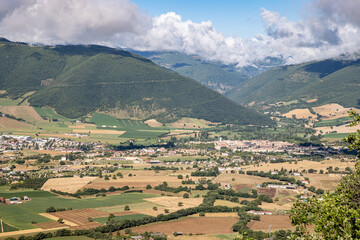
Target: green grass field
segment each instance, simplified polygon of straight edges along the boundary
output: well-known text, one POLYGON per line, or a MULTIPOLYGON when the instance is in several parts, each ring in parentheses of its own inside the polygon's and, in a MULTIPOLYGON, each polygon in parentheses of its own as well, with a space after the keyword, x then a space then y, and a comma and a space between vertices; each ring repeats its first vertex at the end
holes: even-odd
POLYGON ((95 125, 100 126, 106 125, 107 126, 114 126, 118 127, 118 123, 117 119, 111 116, 104 114, 95 112, 91 118, 90 117, 89 121, 95 123, 95 125))
POLYGON ((67 237, 62 237, 46 238, 49 240, 89 240, 93 239, 85 236, 65 236, 67 237))
POLYGON ((42 107, 43 108, 35 107, 34 108, 38 114, 42 117, 45 117, 49 119, 57 119, 58 121, 67 122, 72 120, 68 118, 67 118, 56 113, 55 112, 54 110, 50 108, 46 108, 42 107))
POLYGON ((349 117, 345 117, 336 119, 328 120, 322 120, 316 123, 314 127, 318 127, 333 126, 338 126, 343 125, 350 122, 351 120, 351 118, 349 117))
MULTIPOLYGON (((134 220, 141 219, 148 216, 149 215, 141 214, 130 214, 132 215, 128 215, 116 216, 115 219, 118 220, 134 220)), ((108 218, 106 217, 102 217, 104 218, 94 218, 93 220, 102 224, 105 224, 106 223, 108 218)))
POLYGON ((335 139, 342 139, 348 136, 350 134, 346 133, 329 133, 331 134, 326 134, 325 133, 324 138, 335 139))
MULTIPOLYGON (((18 229, 7 224, 3 221, 2 223, 3 231, 4 232, 8 232, 17 231, 18 229)), ((0 231, 1 233, 1 229, 0 227, 0 231)))
MULTIPOLYGON (((145 124, 141 121, 137 120, 123 119, 117 119, 111 116, 105 114, 99 113, 94 113, 93 116, 88 120, 96 124, 98 129, 108 129, 112 130, 127 131, 119 137, 118 135, 117 141, 119 138, 130 139, 128 138, 135 139, 147 139, 156 138, 163 134, 168 132, 168 130, 162 129, 152 128, 145 124)), ((101 138, 103 136, 97 135, 101 138)))
POLYGON ((120 136, 122 137, 120 138, 128 138, 141 139, 156 138, 163 134, 169 132, 166 130, 162 130, 152 131, 154 130, 148 131, 143 131, 145 130, 140 131, 133 129, 126 129, 126 132, 120 136))
POLYGON ((51 197, 55 196, 55 195, 49 192, 45 191, 17 191, 1 192, 1 189, 0 191, 0 197, 8 198, 13 197, 22 197, 26 196, 32 198, 47 197, 51 197))
POLYGON ((0 106, 16 106, 21 100, 22 99, 18 99, 14 100, 9 98, 0 98, 0 106))
POLYGON ((148 201, 144 201, 144 202, 128 204, 118 205, 113 206, 96 208, 96 210, 107 212, 111 213, 124 211, 124 209, 126 205, 130 207, 130 210, 146 209, 150 209, 154 207, 162 207, 162 205, 156 204, 148 201))
POLYGON ((232 234, 221 234, 213 235, 219 239, 230 240, 231 240, 235 239, 237 235, 236 233, 232 234))
POLYGON ((123 119, 118 119, 118 126, 119 128, 130 129, 144 129, 142 130, 152 129, 152 128, 145 124, 141 121, 137 120, 123 119))
POLYGON ((77 199, 67 199, 56 196, 43 196, 33 197, 31 201, 22 204, 14 205, 0 205, 0 217, 10 224, 21 229, 30 229, 35 227, 30 222, 47 222, 52 220, 37 214, 39 213, 43 213, 47 208, 52 206, 56 208, 65 208, 72 207, 73 209, 94 208, 105 207, 126 204, 145 202, 144 198, 156 197, 157 195, 152 194, 131 193, 127 194, 113 195, 110 196, 97 198, 77 199))

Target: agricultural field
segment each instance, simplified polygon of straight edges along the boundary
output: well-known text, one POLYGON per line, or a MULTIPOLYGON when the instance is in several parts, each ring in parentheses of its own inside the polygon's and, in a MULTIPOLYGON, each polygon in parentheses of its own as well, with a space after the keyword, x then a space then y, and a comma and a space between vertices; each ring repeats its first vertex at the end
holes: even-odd
POLYGON ((153 128, 145 124, 141 121, 137 120, 123 119, 117 119, 114 117, 101 113, 94 113, 92 117, 88 121, 92 122, 96 125, 98 129, 103 129, 92 133, 104 134, 108 133, 109 134, 114 134, 110 132, 116 130, 116 134, 121 135, 120 137, 123 139, 147 139, 156 138, 165 133, 168 133, 168 130, 161 128, 153 128))
POLYGON ((43 118, 45 118, 49 119, 53 121, 57 121, 55 120, 62 122, 69 122, 72 120, 68 118, 67 118, 56 113, 53 109, 49 108, 41 107, 43 108, 35 107, 34 108, 39 115, 43 118))
POLYGON ((56 237, 50 239, 52 240, 92 240, 92 238, 89 238, 85 236, 69 236, 65 237, 56 237))
POLYGON ((18 105, 21 101, 21 99, 17 99, 15 100, 8 98, 0 98, 0 106, 14 106, 18 105))
MULTIPOLYGON (((239 191, 246 192, 250 192, 250 190, 255 188, 258 186, 257 185, 269 180, 270 179, 256 176, 251 176, 243 174, 238 174, 222 173, 214 179, 215 184, 216 183, 226 183, 231 184, 234 190, 239 191), (233 180, 234 177, 234 182, 233 180)), ((280 182, 277 180, 271 180, 273 181, 280 182)))
POLYGON ((96 179, 95 177, 84 177, 82 178, 79 177, 75 178, 53 178, 46 181, 42 188, 42 190, 49 191, 53 189, 54 190, 63 191, 61 192, 75 193, 79 190, 84 187, 90 182, 96 179))
MULTIPOLYGON (((6 222, 20 229, 30 229, 36 227, 31 222, 41 223, 45 222, 54 221, 40 215, 38 213, 44 213, 47 208, 52 206, 56 208, 64 208, 66 209, 70 207, 74 209, 95 208, 113 206, 117 205, 144 202, 146 198, 155 197, 159 195, 150 194, 133 193, 114 195, 97 198, 75 199, 64 198, 53 195, 52 197, 42 195, 37 197, 32 197, 31 201, 16 205, 0 205, 0 217, 6 222)), ((16 195, 22 196, 21 192, 16 195)))
POLYGON ((121 187, 126 186, 138 188, 145 188, 149 183, 153 187, 157 185, 162 184, 165 180, 169 186, 173 186, 176 187, 181 185, 182 180, 177 178, 177 175, 171 176, 169 175, 173 172, 167 171, 162 171, 156 172, 152 170, 125 170, 120 172, 123 174, 123 178, 111 179, 110 180, 98 179, 94 180, 88 185, 85 187, 99 189, 103 188, 107 189, 111 186, 117 187, 121 187), (133 176, 129 176, 130 173, 133 176))
POLYGON ((2 233, 8 232, 17 231, 18 229, 10 225, 5 222, 0 220, 1 221, 0 224, 0 233, 1 233, 4 232, 2 233))
MULTIPOLYGON (((130 215, 125 215, 115 216, 115 218, 114 219, 119 221, 120 220, 134 220, 141 219, 148 216, 149 215, 141 214, 128 214, 130 215)), ((94 221, 99 223, 104 224, 107 222, 108 218, 109 217, 103 217, 101 218, 95 218, 93 219, 94 221)))
POLYGON ((334 168, 338 167, 340 171, 344 171, 346 167, 351 167, 349 168, 354 169, 355 165, 355 162, 350 162, 348 161, 342 162, 338 159, 332 159, 330 160, 324 160, 319 162, 317 161, 311 161, 307 160, 299 161, 298 161, 297 165, 294 161, 290 162, 278 163, 270 163, 264 164, 264 163, 258 166, 248 166, 244 167, 244 171, 253 170, 255 170, 267 172, 273 170, 279 170, 282 168, 289 170, 296 170, 300 172, 303 170, 307 170, 312 169, 319 171, 322 170, 326 172, 328 167, 331 166, 334 168))
POLYGON ((287 230, 287 229, 294 230, 295 230, 295 227, 291 225, 291 220, 290 222, 289 216, 285 215, 262 215, 264 216, 260 216, 260 221, 256 221, 252 220, 248 225, 249 228, 255 231, 268 231, 270 224, 271 226, 271 230, 274 231, 282 229, 287 230))
POLYGON ((95 125, 100 126, 104 125, 107 126, 111 126, 111 127, 115 126, 116 128, 118 127, 118 123, 117 119, 113 117, 106 114, 98 113, 96 112, 92 114, 94 115, 89 119, 89 121, 94 123, 95 125))
POLYGON ((314 126, 315 127, 325 127, 338 126, 343 125, 350 122, 351 120, 351 118, 349 117, 344 117, 335 119, 327 120, 321 120, 315 123, 314 126))
POLYGON ((307 108, 303 109, 296 109, 292 110, 288 113, 281 115, 288 118, 293 118, 294 115, 297 119, 310 119, 314 120, 318 117, 315 114, 311 113, 309 109, 307 108))
POLYGON ((160 223, 148 224, 148 225, 132 228, 133 232, 141 233, 148 232, 162 232, 165 234, 170 235, 175 231, 184 233, 185 234, 226 234, 233 233, 232 227, 237 221, 239 217, 187 217, 176 220, 160 223))

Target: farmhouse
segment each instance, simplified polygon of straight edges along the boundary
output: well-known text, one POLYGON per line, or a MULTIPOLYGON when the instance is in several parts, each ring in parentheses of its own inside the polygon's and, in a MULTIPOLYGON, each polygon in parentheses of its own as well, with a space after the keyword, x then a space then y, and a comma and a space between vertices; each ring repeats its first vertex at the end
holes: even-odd
POLYGON ((251 210, 246 212, 252 214, 257 215, 272 215, 272 212, 268 211, 259 211, 251 210))
POLYGON ((18 197, 13 197, 9 199, 9 204, 21 204, 22 202, 20 198, 18 197))
POLYGON ((282 185, 272 184, 268 184, 268 187, 270 188, 274 188, 289 189, 296 189, 296 185, 282 185))

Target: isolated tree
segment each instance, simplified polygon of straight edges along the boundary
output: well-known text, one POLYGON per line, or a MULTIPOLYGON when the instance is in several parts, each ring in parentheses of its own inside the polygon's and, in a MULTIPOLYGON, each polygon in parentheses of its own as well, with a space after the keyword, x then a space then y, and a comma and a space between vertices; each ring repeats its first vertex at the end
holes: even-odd
MULTIPOLYGON (((292 208, 290 216, 293 224, 299 226, 299 233, 291 237, 294 239, 324 239, 328 240, 333 239, 360 239, 360 161, 358 161, 355 166, 355 170, 350 174, 342 179, 334 194, 327 193, 322 196, 322 200, 315 198, 311 199, 307 202, 297 202, 292 208), (315 233, 310 233, 308 227, 313 224, 315 227, 315 233)), ((349 135, 344 141, 348 142, 350 150, 359 150, 358 157, 360 159, 360 132, 358 129, 357 132, 349 135)), ((353 126, 360 124, 360 115, 350 110, 350 115, 353 119, 350 125, 353 126)))

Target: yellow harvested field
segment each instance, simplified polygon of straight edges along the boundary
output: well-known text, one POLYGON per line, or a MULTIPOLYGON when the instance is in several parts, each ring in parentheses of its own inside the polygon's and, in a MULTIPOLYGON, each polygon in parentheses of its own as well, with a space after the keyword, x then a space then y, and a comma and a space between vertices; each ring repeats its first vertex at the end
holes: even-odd
POLYGON ((262 202, 262 204, 260 206, 262 209, 272 211, 279 210, 283 210, 283 211, 291 209, 294 203, 294 200, 290 200, 289 198, 288 203, 281 204, 275 203, 270 203, 262 202))
POLYGON ((149 202, 150 202, 161 205, 165 207, 171 211, 174 211, 185 208, 195 207, 199 205, 203 202, 203 198, 188 198, 176 197, 160 196, 162 197, 158 197, 145 199, 146 200, 149 202), (183 204, 183 206, 179 207, 178 204, 180 202, 184 203, 183 204))
POLYGON ((214 123, 201 119, 185 118, 181 118, 181 119, 175 122, 168 124, 168 126, 176 128, 192 128, 197 129, 202 128, 209 127, 209 124, 214 124, 214 123))
MULTIPOLYGON (((350 108, 345 108, 342 106, 338 104, 334 103, 330 104, 328 104, 317 107, 313 107, 313 109, 316 113, 320 114, 323 118, 324 119, 335 119, 339 118, 346 117, 349 115, 348 112, 350 109, 350 108)), ((360 110, 355 108, 351 108, 353 110, 359 113, 360 113, 360 110)))
POLYGON ((84 187, 90 182, 96 179, 96 177, 84 177, 82 178, 78 177, 75 177, 71 178, 56 178, 50 179, 46 181, 42 188, 42 190, 50 191, 52 189, 70 193, 74 193, 78 190, 84 187))
POLYGON ((296 109, 292 110, 289 112, 282 115, 283 116, 288 118, 292 118, 294 114, 298 119, 316 119, 317 116, 311 113, 309 109, 307 108, 305 109, 296 109))
POLYGON ((289 162, 281 163, 272 163, 264 164, 259 166, 248 166, 243 169, 244 171, 253 170, 263 171, 266 172, 272 170, 279 170, 283 167, 285 169, 289 170, 291 169, 300 171, 300 172, 305 169, 306 170, 313 169, 318 171, 322 170, 326 173, 326 168, 330 166, 333 166, 333 168, 337 167, 341 170, 345 170, 345 168, 349 166, 350 168, 354 169, 356 163, 352 162, 341 162, 340 160, 336 159, 332 159, 330 160, 324 160, 320 162, 306 160, 300 161, 296 165, 293 161, 291 164, 289 162))
POLYGON ((33 125, 23 122, 22 122, 12 119, 5 117, 0 117, 0 129, 9 131, 10 130, 17 130, 24 131, 32 129, 36 129, 37 128, 33 125))
POLYGON ((27 106, 1 106, 0 109, 1 112, 9 114, 19 118, 21 118, 30 122, 44 122, 45 120, 35 111, 33 107, 27 106))
POLYGON ((93 188, 99 189, 103 188, 107 189, 111 186, 117 187, 130 186, 128 187, 145 188, 149 183, 153 187, 157 185, 161 184, 165 181, 171 186, 176 187, 180 185, 182 180, 177 178, 176 176, 169 176, 170 171, 161 171, 157 173, 154 171, 137 170, 139 171, 121 171, 124 177, 115 179, 110 178, 110 180, 97 179, 91 183, 88 187, 93 188), (129 177, 129 173, 133 174, 129 177))
POLYGON ((242 205, 238 203, 228 201, 219 199, 217 199, 214 204, 216 206, 220 206, 235 207, 241 207, 242 205))
POLYGON ((159 197, 144 199, 148 202, 157 206, 157 211, 153 211, 152 207, 148 207, 141 209, 132 209, 130 205, 131 210, 138 213, 147 215, 156 216, 161 213, 164 213, 164 210, 168 208, 169 212, 174 212, 178 210, 197 206, 201 204, 203 200, 202 198, 185 198, 179 197, 161 196, 163 197, 159 197), (178 206, 179 201, 183 203, 183 206, 178 206))
POLYGON ((335 190, 339 183, 342 177, 341 174, 304 174, 304 177, 308 177, 310 180, 310 185, 315 186, 313 187, 320 188, 326 190, 335 190))
POLYGON ((151 127, 162 127, 163 125, 163 124, 159 122, 155 119, 150 119, 144 122, 144 123, 151 127))
MULTIPOLYGON (((205 213, 205 216, 208 217, 238 217, 238 213, 236 212, 220 212, 218 213, 205 213)), ((195 215, 198 217, 199 217, 199 214, 195 215)))
POLYGON ((67 152, 58 151, 48 150, 30 150, 29 153, 36 154, 48 154, 53 156, 56 155, 63 155, 67 152))
POLYGON ((312 103, 317 101, 319 99, 315 98, 313 99, 307 100, 306 102, 308 103, 312 103))
MULTIPOLYGON (((221 173, 221 174, 217 176, 214 180, 215 183, 226 183, 230 184, 233 188, 235 190, 240 190, 244 188, 253 188, 257 186, 257 184, 261 184, 262 182, 269 181, 269 179, 255 176, 251 176, 243 174, 237 174, 221 173), (234 181, 231 180, 234 178, 234 181)), ((278 181, 276 180, 270 180, 273 181, 278 181)))
POLYGON ((345 125, 337 126, 333 126, 332 128, 328 126, 326 127, 318 127, 314 129, 318 132, 316 133, 319 134, 321 130, 323 134, 330 133, 336 131, 336 133, 353 133, 360 129, 360 125, 352 127, 349 126, 349 124, 343 124, 345 125))
POLYGON ((73 132, 78 133, 86 133, 103 134, 116 134, 121 135, 125 133, 126 131, 110 130, 98 130, 82 129, 73 129, 73 132))
POLYGON ((291 225, 291 222, 289 216, 285 215, 263 215, 265 216, 260 216, 260 221, 256 221, 252 220, 248 225, 249 228, 253 230, 260 231, 258 230, 266 231, 268 230, 270 225, 272 230, 288 229, 295 230, 296 227, 291 225))

